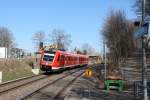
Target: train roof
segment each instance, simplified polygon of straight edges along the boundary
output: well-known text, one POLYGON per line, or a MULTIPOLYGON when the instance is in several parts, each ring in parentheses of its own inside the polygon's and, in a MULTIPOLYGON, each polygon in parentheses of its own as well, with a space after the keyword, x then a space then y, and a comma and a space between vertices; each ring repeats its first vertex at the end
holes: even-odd
POLYGON ((81 56, 85 57, 88 57, 88 55, 79 54, 70 52, 57 50, 56 52, 58 52, 69 55, 76 56, 78 56, 76 55, 83 57, 81 56))

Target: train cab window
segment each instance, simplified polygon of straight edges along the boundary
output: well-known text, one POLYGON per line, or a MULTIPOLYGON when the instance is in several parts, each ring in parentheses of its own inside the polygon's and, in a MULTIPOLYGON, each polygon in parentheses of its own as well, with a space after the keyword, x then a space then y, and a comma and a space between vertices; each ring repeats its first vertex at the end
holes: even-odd
POLYGON ((45 61, 49 61, 52 62, 54 58, 54 54, 44 54, 43 60, 45 61))

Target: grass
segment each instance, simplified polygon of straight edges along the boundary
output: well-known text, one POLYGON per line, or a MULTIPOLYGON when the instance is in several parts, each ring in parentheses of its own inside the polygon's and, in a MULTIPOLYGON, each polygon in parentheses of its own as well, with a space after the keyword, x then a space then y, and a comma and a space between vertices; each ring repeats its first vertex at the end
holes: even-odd
POLYGON ((31 72, 31 68, 30 64, 25 61, 26 60, 11 59, 1 59, 0 62, 0 71, 2 71, 2 77, 3 75, 2 80, 3 82, 13 80, 19 78, 29 76, 34 74, 31 72))

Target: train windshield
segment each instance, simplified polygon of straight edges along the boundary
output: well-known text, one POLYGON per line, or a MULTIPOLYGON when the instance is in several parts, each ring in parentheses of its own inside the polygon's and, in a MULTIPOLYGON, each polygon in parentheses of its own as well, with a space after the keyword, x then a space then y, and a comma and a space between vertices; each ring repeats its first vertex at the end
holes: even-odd
POLYGON ((44 61, 48 61, 52 62, 54 58, 54 54, 51 54, 45 53, 43 59, 44 61))

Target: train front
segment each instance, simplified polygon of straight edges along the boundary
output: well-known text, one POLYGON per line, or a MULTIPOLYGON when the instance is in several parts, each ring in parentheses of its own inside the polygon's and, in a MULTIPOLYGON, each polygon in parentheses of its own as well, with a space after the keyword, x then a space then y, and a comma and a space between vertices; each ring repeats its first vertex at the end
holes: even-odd
POLYGON ((41 55, 40 65, 40 69, 43 71, 51 71, 52 70, 52 66, 55 55, 56 51, 57 50, 51 49, 47 50, 43 50, 42 54, 41 55))

